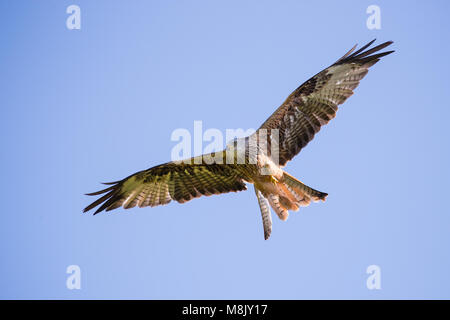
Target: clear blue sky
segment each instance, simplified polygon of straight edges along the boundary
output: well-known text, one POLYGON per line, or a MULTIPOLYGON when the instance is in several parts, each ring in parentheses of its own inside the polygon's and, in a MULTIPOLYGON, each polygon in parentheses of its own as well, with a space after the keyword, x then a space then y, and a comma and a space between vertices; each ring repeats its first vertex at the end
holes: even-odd
POLYGON ((268 298, 272 299, 327 298, 450 298, 450 274, 449 145, 449 8, 448 1, 124 1, 5 1, 0 4, 1 131, 2 205, 0 225, 0 298, 178 298, 268 298), (181 205, 175 202, 163 207, 123 210, 92 216, 81 211, 92 199, 82 194, 101 188, 99 182, 118 180, 130 174, 169 160, 172 147, 171 134, 176 127, 192 130, 194 120, 202 120, 204 128, 257 128, 298 85, 340 57, 356 43, 363 44, 376 37, 380 41, 393 40, 396 52, 375 65, 331 123, 285 168, 288 172, 329 195, 325 203, 317 203, 290 215, 285 223, 275 217, 272 238, 264 242, 259 208, 253 191, 203 198, 181 205), (66 267, 77 264, 81 269, 81 290, 66 289, 66 267), (366 267, 377 264, 381 269, 381 290, 366 289, 366 267), (66 29, 67 7, 73 3, 81 7, 81 30, 66 29), (381 9, 381 30, 368 30, 366 7, 376 3, 381 9))

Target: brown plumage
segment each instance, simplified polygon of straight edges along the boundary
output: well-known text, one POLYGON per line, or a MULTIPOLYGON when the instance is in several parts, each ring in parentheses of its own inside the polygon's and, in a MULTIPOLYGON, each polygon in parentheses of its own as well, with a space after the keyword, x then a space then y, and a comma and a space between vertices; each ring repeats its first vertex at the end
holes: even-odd
POLYGON ((96 214, 104 210, 109 211, 122 206, 127 209, 137 206, 141 207, 162 205, 169 203, 172 199, 182 203, 201 196, 246 190, 246 184, 243 182, 246 177, 244 166, 234 165, 206 164, 204 161, 199 164, 194 163, 194 157, 188 161, 171 162, 154 167, 134 174, 120 181, 105 184, 112 184, 112 186, 97 192, 86 194, 91 196, 105 194, 94 202, 85 208, 84 212, 88 211, 102 203, 102 205, 94 212, 96 214))
POLYGON ((182 203, 201 196, 246 190, 246 183, 253 183, 261 211, 264 229, 264 236, 267 240, 271 234, 272 224, 269 206, 276 212, 280 219, 287 220, 290 211, 295 211, 313 201, 325 200, 327 194, 310 188, 281 169, 311 141, 320 128, 335 117, 339 105, 352 95, 359 82, 367 73, 369 68, 379 61, 384 56, 395 51, 378 52, 393 42, 389 41, 367 50, 375 39, 355 52, 354 47, 336 62, 311 78, 291 93, 281 106, 265 121, 255 134, 243 139, 246 150, 239 150, 235 141, 220 153, 206 155, 182 161, 171 162, 138 172, 122 180, 106 184, 111 186, 99 191, 87 194, 92 196, 103 195, 83 210, 86 212, 100 205, 94 214, 115 209, 122 206, 126 209, 137 206, 141 207, 163 205, 173 200, 182 203), (251 139, 265 137, 268 148, 264 150, 257 139, 256 153, 251 151, 251 139), (227 154, 232 151, 232 161, 227 161, 227 154), (244 155, 244 163, 239 162, 239 154, 244 155), (272 154, 272 150, 277 150, 278 154, 272 154), (273 140, 273 136, 278 136, 278 140, 273 140), (209 160, 214 157, 214 162, 209 160))
POLYGON ((312 140, 321 127, 335 117, 339 105, 343 103, 353 94, 353 90, 358 86, 359 82, 368 72, 368 68, 378 62, 380 58, 393 52, 389 51, 369 56, 393 43, 390 40, 367 51, 362 52, 376 40, 373 40, 354 53, 355 46, 340 59, 330 66, 314 76, 304 83, 293 92, 289 96, 284 102, 263 124, 259 129, 266 129, 269 135, 272 129, 279 129, 280 153, 279 164, 283 166, 296 155, 312 140))

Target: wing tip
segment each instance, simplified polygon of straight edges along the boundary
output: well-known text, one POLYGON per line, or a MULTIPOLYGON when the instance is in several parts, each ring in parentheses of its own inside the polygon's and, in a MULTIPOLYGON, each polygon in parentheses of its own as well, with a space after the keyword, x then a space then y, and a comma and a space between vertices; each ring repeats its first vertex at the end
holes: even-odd
POLYGON ((85 195, 90 196, 103 195, 83 209, 83 214, 91 210, 101 204, 103 204, 94 212, 93 216, 103 211, 108 211, 107 209, 112 205, 113 205, 116 200, 117 193, 120 188, 120 180, 111 186, 105 189, 90 193, 86 193, 85 195))
POLYGON ((387 41, 380 44, 372 48, 368 49, 376 40, 376 38, 371 41, 353 53, 355 46, 334 64, 341 64, 351 62, 356 62, 365 63, 377 60, 382 57, 395 52, 395 50, 388 51, 375 54, 373 54, 381 50, 394 43, 392 40, 387 41))

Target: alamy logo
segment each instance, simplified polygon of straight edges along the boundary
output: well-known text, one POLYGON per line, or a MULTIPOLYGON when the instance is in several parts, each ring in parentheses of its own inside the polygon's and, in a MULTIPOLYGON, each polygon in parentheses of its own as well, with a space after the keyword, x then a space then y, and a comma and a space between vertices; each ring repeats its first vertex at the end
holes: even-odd
POLYGON ((66 287, 70 290, 77 289, 81 289, 81 270, 79 266, 77 265, 71 265, 67 267, 66 272, 66 273, 71 275, 66 279, 66 287))
POLYGON ((183 128, 179 128, 173 131, 171 135, 171 141, 177 142, 171 152, 171 160, 197 164, 205 163, 210 164, 256 164, 261 156, 270 156, 273 163, 277 165, 279 162, 279 129, 260 129, 256 131, 252 129, 245 130, 241 129, 226 129, 225 135, 218 129, 211 128, 203 131, 203 125, 202 121, 194 121, 193 137, 188 129, 183 128), (206 141, 206 146, 202 145, 206 141), (225 154, 221 151, 226 150, 225 154), (191 159, 192 155, 195 158, 191 159))
POLYGON ((369 276, 366 281, 366 285, 369 290, 375 290, 373 289, 380 290, 381 288, 381 268, 377 265, 370 265, 369 267, 368 265, 366 272, 369 276))
POLYGON ((381 11, 379 6, 375 5, 371 5, 367 7, 366 13, 371 15, 367 18, 366 25, 369 30, 377 29, 377 30, 381 29, 381 11))
POLYGON ((71 5, 67 7, 66 12, 66 13, 71 15, 66 19, 66 25, 69 30, 72 30, 77 29, 77 30, 81 29, 81 10, 79 6, 75 5, 71 5))

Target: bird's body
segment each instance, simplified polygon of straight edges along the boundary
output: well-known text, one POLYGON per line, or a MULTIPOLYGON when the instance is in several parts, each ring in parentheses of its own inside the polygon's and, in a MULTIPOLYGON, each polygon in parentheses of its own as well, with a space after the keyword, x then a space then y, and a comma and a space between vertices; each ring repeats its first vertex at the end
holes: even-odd
POLYGON ((335 117, 338 105, 342 103, 351 95, 361 79, 367 74, 368 68, 377 62, 383 56, 394 51, 372 54, 393 43, 387 42, 366 51, 373 41, 352 54, 355 47, 335 63, 319 73, 297 88, 275 112, 263 124, 255 133, 248 137, 235 140, 228 144, 225 150, 180 161, 173 161, 138 172, 120 181, 109 183, 110 187, 88 195, 105 194, 83 210, 87 211, 101 204, 95 213, 112 210, 122 206, 127 209, 137 206, 141 207, 162 205, 174 200, 182 203, 201 196, 246 190, 246 183, 253 183, 262 216, 265 240, 270 237, 272 225, 270 206, 281 220, 287 220, 288 211, 297 211, 300 206, 307 206, 312 201, 325 200, 327 194, 310 188, 281 169, 311 140, 321 127, 335 117))

